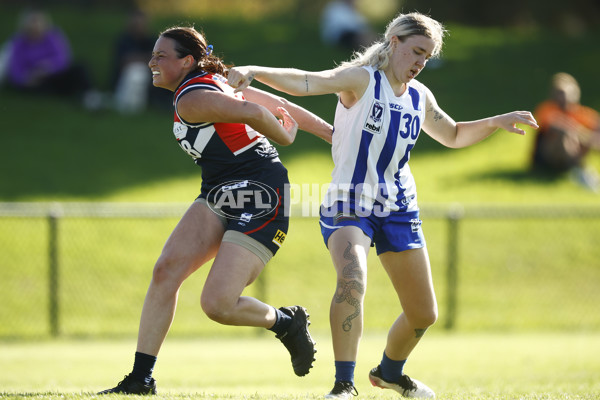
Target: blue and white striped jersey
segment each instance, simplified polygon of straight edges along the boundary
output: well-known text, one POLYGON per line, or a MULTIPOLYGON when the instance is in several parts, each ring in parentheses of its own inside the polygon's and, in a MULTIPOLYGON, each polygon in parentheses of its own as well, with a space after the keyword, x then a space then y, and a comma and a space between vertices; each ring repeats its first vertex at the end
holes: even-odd
POLYGON ((328 207, 339 201, 345 202, 354 199, 356 205, 370 211, 418 211, 415 182, 408 164, 410 152, 416 143, 425 114, 425 88, 420 82, 413 80, 409 83, 406 91, 398 98, 394 93, 383 71, 368 66, 364 68, 370 73, 370 80, 367 90, 359 101, 349 109, 339 102, 336 109, 332 142, 332 157, 335 165, 332 174, 332 181, 324 199, 323 206, 328 207))

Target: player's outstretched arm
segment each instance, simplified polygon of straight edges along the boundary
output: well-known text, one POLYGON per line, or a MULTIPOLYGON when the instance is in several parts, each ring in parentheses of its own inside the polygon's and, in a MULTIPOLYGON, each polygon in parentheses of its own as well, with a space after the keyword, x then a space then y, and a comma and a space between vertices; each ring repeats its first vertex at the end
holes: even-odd
POLYGON ((275 89, 295 96, 318 95, 347 92, 352 93, 357 99, 361 97, 369 82, 369 75, 367 71, 361 68, 353 67, 340 67, 336 69, 312 72, 291 68, 274 68, 258 66, 243 66, 232 68, 228 73, 228 84, 240 91, 249 86, 254 79, 275 89))
POLYGON ((466 147, 475 144, 489 136, 499 129, 503 129, 507 131, 522 135, 527 133, 517 125, 527 125, 537 129, 538 125, 532 114, 528 111, 515 111, 478 120, 463 122, 456 122, 443 111, 438 105, 432 93, 428 90, 427 97, 426 116, 423 125, 423 130, 434 139, 447 147, 458 148, 466 147))
POLYGON ((525 135, 527 132, 517 125, 527 125, 537 130, 538 126, 532 114, 528 111, 515 111, 507 113, 475 121, 461 122, 457 123, 456 143, 457 147, 465 147, 478 142, 493 133, 499 129, 503 129, 507 131, 521 135, 525 135))

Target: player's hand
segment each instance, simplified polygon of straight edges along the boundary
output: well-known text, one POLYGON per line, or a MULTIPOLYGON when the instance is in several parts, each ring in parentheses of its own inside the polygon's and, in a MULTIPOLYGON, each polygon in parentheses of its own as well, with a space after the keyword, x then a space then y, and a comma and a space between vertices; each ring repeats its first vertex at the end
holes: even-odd
POLYGON ((537 122, 531 113, 527 111, 516 111, 496 116, 495 121, 498 128, 501 128, 507 131, 522 135, 527 134, 524 130, 518 127, 517 124, 524 124, 532 127, 535 129, 539 128, 537 122))
POLYGON ((295 137, 298 128, 298 124, 292 117, 286 109, 282 107, 279 107, 276 109, 280 112, 281 116, 280 122, 283 127, 288 133, 294 137, 295 137))
POLYGON ((228 75, 228 83, 231 87, 235 88, 235 92, 239 92, 248 87, 251 83, 254 77, 254 75, 251 70, 247 67, 234 67, 229 70, 228 75))

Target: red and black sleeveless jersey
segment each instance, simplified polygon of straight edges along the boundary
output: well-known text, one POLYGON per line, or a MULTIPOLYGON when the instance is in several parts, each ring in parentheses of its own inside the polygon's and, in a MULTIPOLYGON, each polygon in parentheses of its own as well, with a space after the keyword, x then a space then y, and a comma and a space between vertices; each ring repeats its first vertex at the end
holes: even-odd
POLYGON ((221 183, 230 179, 250 178, 251 172, 258 169, 271 166, 274 161, 279 162, 277 151, 264 136, 247 125, 240 123, 198 122, 191 123, 178 116, 177 105, 180 97, 193 90, 209 90, 218 91, 239 99, 243 99, 242 93, 234 93, 234 89, 227 84, 224 77, 203 72, 196 72, 189 75, 184 79, 175 92, 173 101, 175 110, 173 132, 181 148, 193 158, 196 164, 202 167, 202 193, 221 183))

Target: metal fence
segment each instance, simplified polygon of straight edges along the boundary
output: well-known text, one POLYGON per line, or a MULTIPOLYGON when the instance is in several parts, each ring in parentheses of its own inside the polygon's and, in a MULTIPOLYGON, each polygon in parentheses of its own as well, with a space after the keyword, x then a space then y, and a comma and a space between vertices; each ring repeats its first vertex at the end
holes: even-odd
MULTIPOLYGON (((422 214, 440 307, 440 327, 445 329, 544 330, 600 330, 600 317, 596 307, 600 300, 600 206, 570 207, 486 205, 423 205, 422 214)), ((130 336, 136 333, 141 306, 154 261, 168 235, 186 208, 186 204, 71 203, 0 203, 0 279, 1 285, 0 338, 26 338, 50 336, 130 336)), ((267 268, 251 291, 258 298, 281 301, 292 292, 316 310, 312 323, 327 329, 327 311, 331 294, 316 283, 332 278, 333 270, 328 264, 328 255, 319 237, 316 219, 296 218, 291 225, 310 223, 311 232, 285 244, 297 250, 275 258, 284 270, 302 267, 295 275, 276 273, 267 268)), ((182 322, 174 325, 172 335, 221 334, 217 327, 203 319, 198 304, 198 289, 206 272, 202 272, 180 295, 178 314, 182 322)), ((365 326, 384 329, 389 325, 389 316, 398 314, 397 306, 390 306, 390 299, 396 299, 380 269, 372 267, 370 260, 369 285, 374 300, 367 296, 365 326)))

